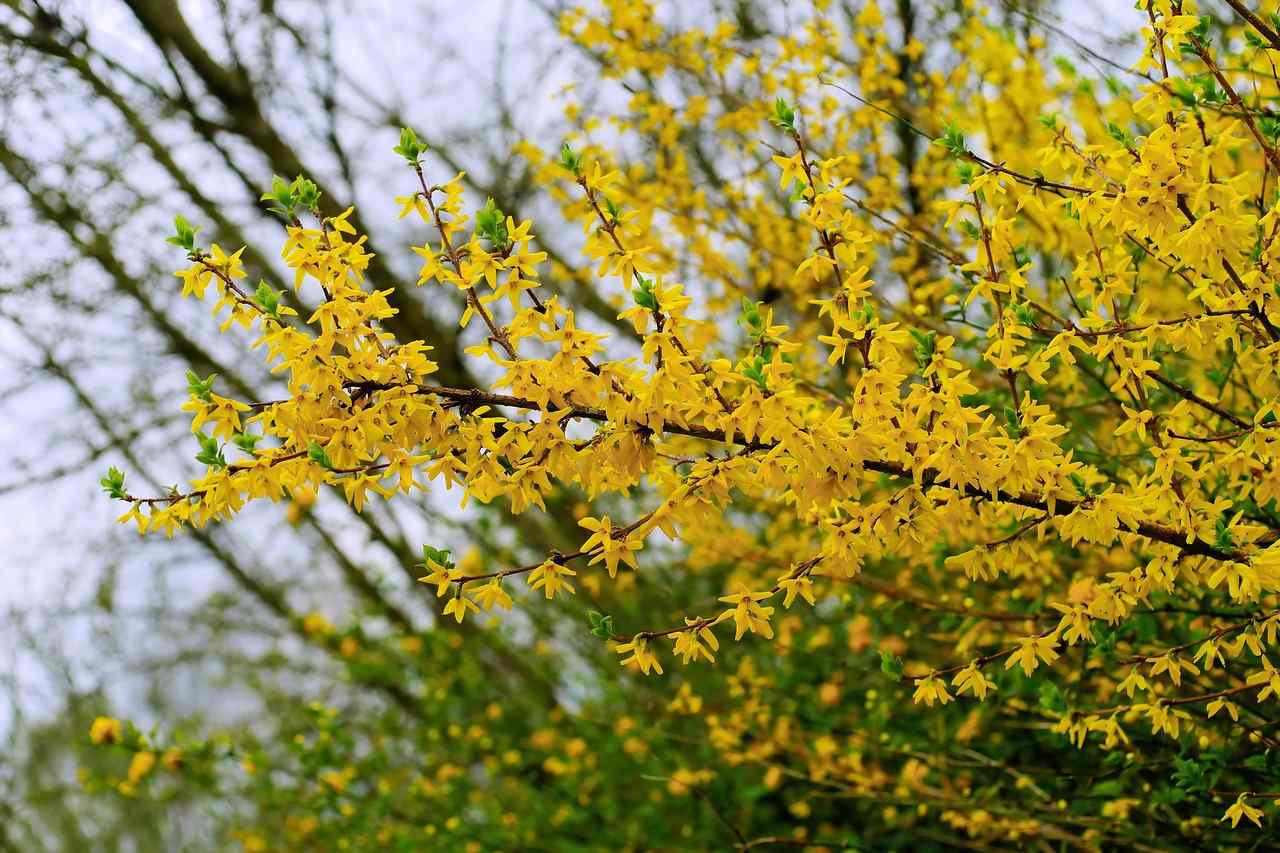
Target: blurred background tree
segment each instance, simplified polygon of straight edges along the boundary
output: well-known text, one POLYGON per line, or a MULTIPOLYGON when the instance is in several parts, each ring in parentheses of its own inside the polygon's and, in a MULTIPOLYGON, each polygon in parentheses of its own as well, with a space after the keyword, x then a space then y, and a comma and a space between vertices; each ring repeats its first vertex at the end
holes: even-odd
MULTIPOLYGON (((12 705, 0 713, 8 748, 0 768, 8 805, 0 839, 21 849, 111 849, 128 839, 150 849, 175 849, 176 840, 188 841, 193 811, 173 812, 135 800, 112 807, 77 796, 75 767, 92 759, 75 749, 99 705, 127 706, 149 719, 241 725, 263 713, 263 684, 280 693, 334 678, 333 652, 294 641, 309 612, 414 632, 431 624, 431 601, 408 586, 419 542, 461 527, 469 540, 496 540, 483 515, 433 514, 424 499, 414 512, 353 514, 340 502, 298 496, 283 526, 276 511, 244 530, 138 547, 133 535, 110 525, 110 509, 91 499, 92 470, 120 460, 156 484, 180 471, 191 441, 187 427, 160 403, 184 387, 183 372, 215 373, 239 394, 267 396, 273 387, 262 366, 240 358, 172 288, 172 260, 154 237, 180 211, 200 218, 210 239, 241 246, 253 275, 273 280, 280 272, 278 223, 257 199, 273 174, 307 174, 321 185, 326 212, 354 202, 378 250, 408 241, 384 190, 396 161, 389 149, 404 122, 424 128, 438 170, 467 165, 470 188, 516 211, 530 204, 530 182, 510 153, 516 138, 548 132, 559 119, 543 106, 564 65, 553 49, 549 12, 528 4, 489 2, 462 14, 428 4, 410 12, 393 3, 43 3, 18 1, 0 5, 0 193, 4 199, 0 346, 4 352, 5 508, 5 682, 12 705), (306 592, 283 592, 289 578, 308 577, 306 592)), ((405 291, 394 326, 405 337, 432 340, 446 375, 465 383, 453 305, 430 306, 423 291, 405 291)), ((378 257, 370 276, 381 288, 413 276, 400 252, 378 257)), ((372 691, 395 703, 407 701, 397 684, 381 684, 372 691)), ((579 303, 613 319, 598 299, 580 293, 579 303)), ((526 535, 545 541, 550 525, 529 523, 526 535)), ((519 666, 495 641, 491 660, 519 666)), ((348 702, 363 694, 367 685, 349 685, 348 702)))

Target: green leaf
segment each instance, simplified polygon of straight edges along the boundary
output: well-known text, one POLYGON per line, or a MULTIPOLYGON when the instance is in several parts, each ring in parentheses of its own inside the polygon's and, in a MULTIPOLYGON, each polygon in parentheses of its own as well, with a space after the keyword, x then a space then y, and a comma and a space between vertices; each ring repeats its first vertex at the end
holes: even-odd
POLYGON ((949 123, 944 129, 943 135, 934 141, 945 148, 952 157, 961 158, 967 153, 965 138, 963 133, 954 123, 949 123))
POLYGON ((506 216, 496 205, 494 198, 489 197, 484 207, 476 212, 476 226, 475 233, 488 241, 494 248, 502 250, 507 248, 510 242, 506 225, 506 216))
POLYGON ((590 632, 592 635, 602 639, 608 639, 614 635, 613 620, 612 616, 592 610, 588 612, 588 617, 590 625, 590 632))
POLYGON ((265 201, 273 200, 282 201, 289 196, 288 183, 278 175, 273 175, 272 178, 270 191, 262 195, 260 200, 265 201))
POLYGON ((1022 437, 1022 431, 1019 420, 1017 409, 1012 406, 1004 406, 1003 413, 1006 423, 1006 430, 1011 437, 1016 439, 1022 437))
POLYGON ((621 211, 621 207, 616 204, 612 199, 606 196, 603 200, 606 211, 609 213, 611 220, 615 223, 619 222, 621 211))
POLYGON ((195 235, 201 229, 192 226, 182 215, 177 215, 174 220, 175 234, 165 239, 167 243, 181 247, 192 253, 195 249, 195 235))
POLYGON ((1220 104, 1226 101, 1226 97, 1225 92, 1219 88, 1216 81, 1209 75, 1204 75, 1200 81, 1200 100, 1208 104, 1220 104))
POLYGON ((126 494, 124 488, 125 475, 118 469, 113 466, 109 468, 106 476, 100 479, 100 483, 105 493, 114 499, 126 499, 126 494))
POLYGON ((1011 310, 1018 324, 1029 327, 1035 325, 1035 313, 1029 303, 1022 302, 1011 305, 1011 310))
POLYGON ((925 332, 913 328, 908 330, 916 344, 914 354, 919 368, 922 372, 929 366, 935 353, 936 339, 936 332, 932 330, 925 332))
POLYGON ((393 150, 405 158, 410 166, 418 166, 422 155, 427 152, 429 147, 419 141, 414 130, 405 126, 401 131, 399 142, 393 150))
POLYGON ((648 310, 653 311, 657 311, 659 306, 656 295, 654 291, 654 283, 652 279, 641 277, 639 286, 633 289, 632 293, 635 304, 648 310))
POLYGON ((298 207, 316 212, 321 194, 314 182, 300 175, 291 182, 287 182, 278 175, 273 175, 270 191, 262 195, 260 200, 271 202, 269 210, 288 222, 294 220, 298 207))
POLYGON ((1038 701, 1041 708, 1056 713, 1064 713, 1067 709, 1066 703, 1060 693, 1056 683, 1046 682, 1039 685, 1038 696, 1038 701))
POLYGON ((748 362, 744 360, 739 367, 740 373, 746 378, 752 380, 763 391, 768 391, 767 379, 764 371, 767 363, 765 359, 762 355, 756 355, 752 361, 748 362))
POLYGON ((885 649, 879 649, 880 663, 880 668, 883 673, 896 681, 900 681, 903 677, 903 661, 897 654, 885 649))
POLYGON ((574 152, 566 141, 562 146, 558 163, 560 167, 572 173, 576 176, 581 174, 581 155, 574 152))
POLYGON ((741 317, 742 321, 747 327, 752 335, 758 337, 765 332, 765 319, 761 312, 762 304, 743 296, 741 300, 742 310, 741 317))
POLYGON ((1205 766, 1193 759, 1174 758, 1175 768, 1173 778, 1174 784, 1181 789, 1192 792, 1201 792, 1205 786, 1205 766))
POLYGON ((307 456, 309 460, 323 468, 328 470, 332 470, 334 466, 324 447, 313 440, 308 446, 307 456))
POLYGON ((298 175, 290 186, 290 194, 298 206, 314 212, 318 209, 318 205, 321 194, 313 181, 298 175))
POLYGON ((280 300, 279 294, 264 281, 260 280, 254 295, 255 302, 268 314, 272 316, 278 316, 278 312, 280 300))
POLYGON ((1211 22, 1211 18, 1206 15, 1201 15, 1197 24, 1188 34, 1190 37, 1200 42, 1204 42, 1207 38, 1211 22))
POLYGON ((1185 106, 1194 107, 1197 102, 1197 96, 1195 91, 1185 80, 1180 79, 1173 81, 1173 94, 1182 101, 1185 106))
POLYGON ((227 462, 217 439, 202 433, 196 433, 196 437, 200 445, 200 451, 196 456, 196 461, 211 467, 221 469, 227 467, 227 462))
POLYGON ((1271 143, 1275 144, 1280 137, 1280 120, 1271 117, 1263 116, 1258 122, 1259 128, 1263 134, 1271 143))
POLYGON ((446 569, 452 569, 455 565, 451 558, 451 553, 449 549, 438 549, 429 545, 423 545, 423 564, 425 568, 428 563, 432 562, 446 569))
POLYGON ((784 99, 780 97, 774 101, 771 122, 776 126, 792 133, 796 133, 796 115, 794 109, 788 105, 784 99))
POLYGON ((1133 138, 1129 132, 1113 122, 1107 122, 1107 128, 1108 134, 1116 141, 1128 148, 1133 148, 1135 143, 1133 138))
POLYGON ((1215 523, 1215 547, 1220 551, 1230 551, 1234 549, 1235 544, 1233 534, 1229 528, 1227 519, 1223 517, 1219 517, 1215 523))
POLYGON ((1077 474, 1073 473, 1069 475, 1072 483, 1082 499, 1088 499, 1093 496, 1091 490, 1082 477, 1077 474))
POLYGON ((213 383, 218 374, 211 374, 202 381, 193 371, 186 371, 186 377, 188 384, 188 389, 191 396, 206 402, 211 402, 212 390, 213 383))

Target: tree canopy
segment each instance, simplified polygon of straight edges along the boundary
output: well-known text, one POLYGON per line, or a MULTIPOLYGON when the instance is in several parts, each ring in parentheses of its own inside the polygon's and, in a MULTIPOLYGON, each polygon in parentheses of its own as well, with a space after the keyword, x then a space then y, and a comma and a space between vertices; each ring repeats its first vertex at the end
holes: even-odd
MULTIPOLYGON (((567 126, 560 146, 523 138, 513 148, 530 186, 518 208, 469 184, 465 164, 433 157, 432 127, 405 127, 384 155, 399 164, 378 203, 412 224, 410 245, 372 251, 358 211, 307 175, 281 169, 261 198, 277 219, 282 268, 251 274, 241 245, 207 238, 200 210, 177 216, 170 237, 180 295, 208 303, 238 362, 263 361, 273 378, 250 390, 207 371, 186 373, 192 456, 182 487, 147 489, 113 466, 100 485, 146 536, 202 536, 253 513, 282 529, 309 522, 323 538, 343 535, 318 509, 334 504, 380 519, 423 492, 449 497, 463 531, 392 548, 409 585, 391 589, 352 566, 345 576, 365 606, 341 621, 287 604, 305 571, 260 594, 295 639, 335 662, 251 727, 222 732, 123 720, 105 707, 87 735, 112 757, 83 779, 104 797, 199 796, 217 827, 249 849, 845 849, 983 847, 1244 849, 1267 844, 1280 791, 1275 713, 1280 675, 1269 656, 1280 627, 1280 285, 1271 264, 1280 263, 1280 13, 1145 0, 1133 17, 1143 52, 1130 66, 1083 47, 1079 66, 1049 45, 1074 41, 1031 6, 911 2, 789 5, 781 22, 747 2, 689 19, 662 5, 609 0, 558 14, 561 37, 592 60, 611 99, 562 94, 567 126), (417 282, 397 282, 383 253, 414 257, 417 282)), ((270 669, 254 688, 272 695, 270 669)))

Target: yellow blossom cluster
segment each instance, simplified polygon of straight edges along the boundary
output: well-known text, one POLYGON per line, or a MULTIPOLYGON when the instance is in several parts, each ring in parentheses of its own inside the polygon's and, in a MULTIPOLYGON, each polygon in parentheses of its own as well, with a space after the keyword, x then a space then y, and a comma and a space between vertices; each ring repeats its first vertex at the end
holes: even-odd
MULTIPOLYGON (((460 299, 471 359, 491 382, 461 388, 437 383, 432 341, 399 341, 382 326, 396 311, 364 278, 370 255, 344 214, 287 224, 283 254, 306 318, 246 290, 238 252, 192 249, 182 293, 201 299, 212 286, 224 329, 239 324, 288 389, 284 400, 237 401, 193 385, 192 430, 216 441, 249 435, 236 459, 211 462, 185 492, 126 500, 140 531, 167 533, 229 519, 248 502, 334 487, 353 505, 437 486, 523 515, 572 492, 585 500, 577 547, 516 566, 461 566, 429 553, 423 575, 452 621, 604 589, 670 583, 669 623, 596 626, 628 669, 660 676, 668 660, 712 663, 733 642, 789 656, 828 654, 805 622, 865 591, 874 603, 908 602, 898 619, 952 617, 945 630, 910 624, 882 652, 886 673, 913 680, 914 702, 928 708, 1001 701, 1074 744, 1126 750, 1139 729, 1176 741, 1191 730, 1212 742, 1280 745, 1270 731, 1280 676, 1270 657, 1280 622, 1280 125, 1267 105, 1280 95, 1280 40, 1266 21, 1233 20, 1220 50, 1189 1, 1141 2, 1146 52, 1107 98, 1068 63, 1053 70, 1040 35, 1022 37, 974 11, 957 24, 949 47, 965 61, 933 64, 923 43, 892 44, 876 2, 862 3, 846 34, 816 1, 815 14, 768 46, 745 49, 741 24, 678 30, 648 4, 611 0, 564 16, 562 32, 599 55, 606 78, 667 77, 701 93, 684 99, 637 90, 609 133, 646 143, 652 158, 631 162, 595 141, 609 134, 571 104, 578 128, 560 152, 520 145, 538 185, 581 234, 581 264, 547 260, 533 222, 469 203, 462 173, 435 185, 416 156, 399 213, 419 226, 420 285, 460 299), (714 580, 717 595, 690 597, 647 559, 665 537, 680 549, 680 573, 714 580), (612 332, 576 311, 565 280, 608 296, 620 306, 612 332), (1021 697, 1022 685, 1047 673, 1040 712, 1021 697)), ((732 677, 737 705, 706 715, 710 741, 729 763, 799 761, 807 778, 860 791, 927 788, 925 764, 895 782, 869 757, 869 737, 806 741, 804 727, 763 711, 771 677, 747 659, 732 677)), ((953 808, 942 819, 975 838, 1020 839, 1044 827, 1035 819, 953 808)), ((1237 790, 1225 819, 1260 822, 1255 790, 1237 790)), ((705 777, 683 769, 668 781, 673 794, 695 790, 705 777)), ((1105 818, 1121 820, 1137 800, 1114 797, 1105 818)), ((996 713, 965 720, 966 741, 996 713)))

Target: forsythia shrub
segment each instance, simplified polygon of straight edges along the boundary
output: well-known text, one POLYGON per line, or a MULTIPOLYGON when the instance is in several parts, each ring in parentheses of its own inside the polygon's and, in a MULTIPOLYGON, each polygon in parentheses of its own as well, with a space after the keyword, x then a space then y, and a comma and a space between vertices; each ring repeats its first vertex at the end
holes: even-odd
POLYGON ((279 400, 234 400, 193 374, 187 403, 204 470, 184 491, 140 497, 114 468, 103 484, 144 534, 166 533, 228 520, 252 501, 334 490, 356 507, 436 487, 519 516, 577 515, 577 546, 507 563, 424 547, 420 590, 440 600, 436 628, 424 635, 371 632, 309 616, 302 632, 344 660, 355 683, 384 686, 393 700, 354 714, 317 704, 285 718, 278 731, 179 741, 100 719, 92 737, 132 756, 112 783, 129 793, 190 778, 226 793, 246 849, 523 849, 978 846, 1247 848, 1272 831, 1280 786, 1280 672, 1270 658, 1280 622, 1280 112, 1280 15, 1233 2, 1206 18, 1191 0, 1140 0, 1145 50, 1134 67, 1076 66, 1051 52, 1035 16, 1007 29, 979 2, 916 3, 949 38, 926 46, 869 0, 846 19, 818 0, 770 37, 746 16, 705 28, 678 27, 647 3, 611 0, 563 16, 563 35, 595 53, 608 79, 658 81, 626 90, 618 109, 569 103, 575 130, 559 152, 519 147, 548 201, 582 230, 582 263, 547 261, 534 222, 467 199, 460 176, 428 174, 417 134, 405 129, 396 150, 408 163, 396 203, 421 226, 419 282, 480 332, 469 350, 476 387, 439 384, 430 341, 398 341, 379 325, 395 312, 362 278, 371 255, 344 215, 318 218, 314 184, 277 180, 268 197, 286 224, 283 252, 303 313, 268 283, 248 284, 235 251, 200 243, 196 228, 178 218, 182 293, 213 300, 223 328, 265 357, 288 388, 279 400), (617 300, 621 330, 580 323, 568 296, 577 287, 617 300), (525 639, 497 623, 516 610, 525 639))

